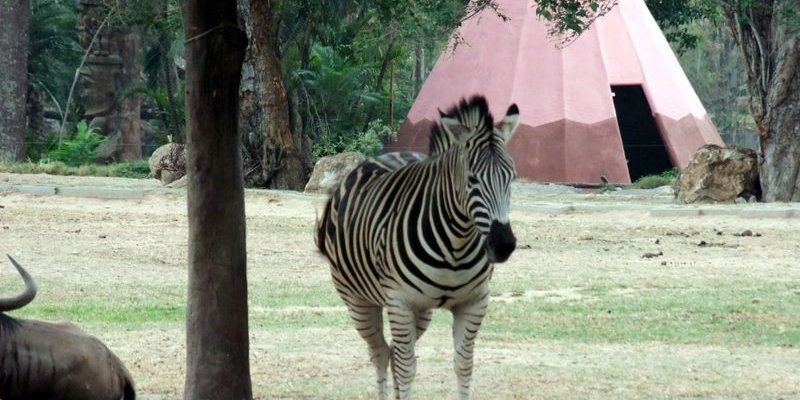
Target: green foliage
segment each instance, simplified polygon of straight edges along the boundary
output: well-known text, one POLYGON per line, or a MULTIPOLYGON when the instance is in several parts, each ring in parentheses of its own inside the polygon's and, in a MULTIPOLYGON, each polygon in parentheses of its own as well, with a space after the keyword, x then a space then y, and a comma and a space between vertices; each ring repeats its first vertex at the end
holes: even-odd
POLYGON ((29 84, 33 87, 47 93, 47 97, 57 109, 61 110, 62 106, 66 101, 73 78, 81 56, 81 48, 78 42, 76 26, 77 20, 76 2, 72 1, 46 0, 33 0, 31 4, 31 14, 29 24, 29 52, 28 66, 29 84))
MULTIPOLYGON (((140 95, 144 97, 145 102, 150 102, 156 106, 155 114, 159 117, 166 129, 157 133, 159 144, 165 144, 169 141, 167 136, 171 135, 174 141, 178 140, 177 134, 179 135, 183 128, 182 126, 175 127, 171 117, 171 105, 169 99, 170 94, 166 86, 162 85, 157 80, 153 85, 145 84, 137 84, 129 88, 120 94, 120 100, 135 95, 140 95)), ((174 96, 173 103, 177 106, 174 111, 176 116, 179 121, 185 121, 185 97, 184 82, 180 82, 179 87, 174 96)))
POLYGON ((370 121, 366 130, 355 134, 323 137, 315 146, 314 153, 317 157, 352 151, 359 152, 367 156, 376 156, 380 154, 383 148, 383 144, 389 140, 394 139, 395 135, 391 128, 386 125, 380 120, 370 121))
POLYGON ((104 137, 89 127, 84 119, 76 124, 75 128, 75 132, 71 137, 61 141, 60 145, 48 153, 48 157, 49 161, 59 161, 71 166, 76 166, 90 164, 97 157, 96 150, 99 145, 103 142, 104 137))
POLYGON ((44 174, 53 175, 76 176, 120 177, 142 179, 150 177, 149 165, 147 160, 139 160, 130 162, 118 163, 106 165, 101 165, 89 164, 76 167, 67 165, 61 161, 41 162, 9 163, 0 163, 0 172, 27 174, 44 174))
POLYGON ((546 19, 550 22, 549 34, 560 38, 562 45, 570 43, 572 41, 593 23, 596 18, 605 14, 613 8, 616 4, 618 0, 593 0, 589 1, 583 0, 538 0, 536 3, 536 11, 537 15, 546 19))
POLYGON ((318 137, 318 154, 322 155, 344 151, 360 134, 354 138, 353 132, 359 132, 364 127, 367 107, 382 104, 382 100, 379 94, 372 91, 362 83, 368 79, 365 68, 345 57, 334 49, 326 46, 313 46, 308 69, 298 71, 296 76, 308 95, 311 104, 308 121, 315 130, 318 137))
POLYGON ((58 137, 56 132, 52 132, 44 138, 44 141, 40 141, 34 136, 30 134, 26 134, 25 139, 25 146, 27 159, 34 162, 38 162, 42 160, 46 160, 50 151, 51 151, 58 147, 58 137))
POLYGON ((641 189, 651 189, 671 184, 676 179, 678 172, 674 167, 657 175, 649 175, 641 177, 631 184, 628 188, 641 189))

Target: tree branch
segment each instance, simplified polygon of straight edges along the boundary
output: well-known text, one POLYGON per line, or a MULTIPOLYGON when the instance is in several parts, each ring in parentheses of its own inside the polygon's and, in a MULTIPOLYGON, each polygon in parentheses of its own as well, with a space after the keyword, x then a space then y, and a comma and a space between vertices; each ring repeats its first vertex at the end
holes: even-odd
POLYGON ((92 38, 75 73, 65 105, 62 122, 59 128, 58 136, 59 140, 59 147, 63 140, 64 129, 68 117, 70 105, 78 79, 79 79, 81 71, 96 41, 99 34, 108 22, 110 18, 117 9, 118 3, 115 3, 111 8, 97 29, 92 38))

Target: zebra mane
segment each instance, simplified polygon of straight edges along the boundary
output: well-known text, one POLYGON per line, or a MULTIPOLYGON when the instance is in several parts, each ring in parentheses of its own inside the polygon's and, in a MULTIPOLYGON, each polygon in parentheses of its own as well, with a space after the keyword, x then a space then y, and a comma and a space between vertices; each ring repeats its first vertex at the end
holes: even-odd
POLYGON ((460 140, 448 133, 442 125, 441 118, 448 118, 457 120, 462 126, 468 130, 467 137, 461 139, 461 141, 465 141, 477 135, 486 136, 489 138, 493 135, 493 118, 489 111, 488 103, 483 95, 474 95, 468 100, 462 98, 459 103, 451 108, 446 112, 439 111, 441 120, 431 127, 429 154, 433 156, 443 153, 460 140))

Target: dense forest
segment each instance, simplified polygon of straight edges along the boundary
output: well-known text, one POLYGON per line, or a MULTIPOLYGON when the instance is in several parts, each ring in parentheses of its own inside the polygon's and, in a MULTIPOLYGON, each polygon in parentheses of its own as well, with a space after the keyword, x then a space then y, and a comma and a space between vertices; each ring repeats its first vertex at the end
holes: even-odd
MULTIPOLYGON (((242 70, 240 128, 246 185, 300 189, 316 157, 354 150, 376 155, 402 122, 420 87, 441 52, 460 41, 451 35, 461 22, 485 7, 502 14, 493 0, 403 1, 280 1, 264 2, 239 0, 239 26, 249 35, 249 45, 242 70)), ((181 143, 185 137, 185 61, 184 4, 181 0, 140 0, 125 2, 106 0, 5 0, 10 14, 20 14, 3 30, 24 29, 28 35, 12 35, 17 44, 26 42, 27 72, 4 69, 0 81, 28 82, 3 102, 25 97, 23 126, 13 123, 15 113, 5 113, 0 142, 7 142, 12 129, 25 130, 24 144, 1 146, 4 159, 43 163, 60 161, 70 163, 130 161, 147 157, 157 146, 171 141, 181 143)), ((673 45, 689 77, 721 133, 729 135, 731 141, 758 147, 756 131, 765 131, 764 119, 750 113, 760 102, 753 99, 753 79, 762 79, 752 65, 766 62, 752 51, 762 49, 768 38, 755 36, 756 48, 749 48, 747 33, 728 22, 759 11, 757 23, 768 24, 769 10, 750 7, 754 2, 708 2, 647 1, 648 5, 673 45)), ((542 16, 552 20, 554 32, 578 32, 591 21, 589 9, 601 12, 615 2, 547 1, 531 2, 542 16)), ((12 66, 13 52, 3 52, 12 66)), ((0 39, 0 47, 10 37, 5 33, 0 39)))

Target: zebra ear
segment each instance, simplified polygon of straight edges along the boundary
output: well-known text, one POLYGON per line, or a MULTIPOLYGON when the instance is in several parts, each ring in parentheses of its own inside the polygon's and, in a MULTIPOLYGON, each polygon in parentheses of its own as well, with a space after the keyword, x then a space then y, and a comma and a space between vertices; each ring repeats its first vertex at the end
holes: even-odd
POLYGON ((462 144, 465 143, 469 136, 471 131, 465 126, 456 118, 452 118, 440 113, 440 118, 441 126, 445 133, 451 138, 453 142, 462 144))
POLYGON ((516 104, 512 104, 507 111, 505 116, 498 126, 496 130, 504 140, 507 144, 515 132, 519 124, 519 109, 516 104))

